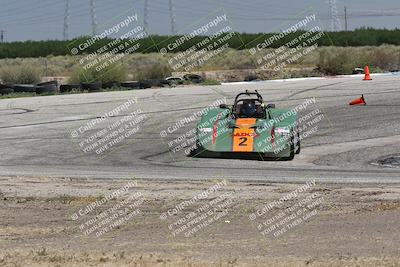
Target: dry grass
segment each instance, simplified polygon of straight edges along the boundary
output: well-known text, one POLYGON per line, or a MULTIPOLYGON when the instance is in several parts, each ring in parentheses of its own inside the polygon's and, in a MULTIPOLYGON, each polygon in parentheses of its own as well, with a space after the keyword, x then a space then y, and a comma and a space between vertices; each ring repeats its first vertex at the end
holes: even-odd
POLYGON ((370 66, 373 72, 389 71, 395 69, 400 69, 400 47, 396 46, 385 45, 377 47, 360 47, 356 48, 350 47, 327 47, 318 49, 319 57, 317 65, 323 72, 330 74, 346 74, 350 73, 354 67, 362 67, 368 65, 370 66))
MULTIPOLYGON (((369 64, 374 72, 387 71, 394 69, 400 69, 400 46, 387 45, 383 45, 378 47, 322 47, 302 57, 288 66, 288 68, 319 68, 321 72, 329 74, 350 74, 354 67, 362 67, 369 64)), ((121 61, 127 73, 129 79, 144 79, 170 75, 170 71, 167 60, 174 55, 168 53, 165 57, 158 53, 150 53, 148 54, 131 54, 123 57, 121 61)), ((21 66, 25 65, 32 66, 43 73, 44 76, 70 76, 77 64, 79 57, 63 56, 51 56, 44 58, 34 58, 0 59, 0 66, 21 66)), ((257 57, 253 56, 246 50, 238 50, 228 49, 227 51, 216 56, 194 71, 228 70, 241 69, 255 69, 257 57)), ((279 76, 289 76, 291 75, 283 73, 279 76)))
POLYGON ((0 69, 0 79, 1 79, 3 83, 20 84, 33 84, 37 83, 41 81, 42 75, 41 71, 33 66, 28 64, 22 64, 20 65, 13 65, 9 66, 7 65, 3 65, 0 69))

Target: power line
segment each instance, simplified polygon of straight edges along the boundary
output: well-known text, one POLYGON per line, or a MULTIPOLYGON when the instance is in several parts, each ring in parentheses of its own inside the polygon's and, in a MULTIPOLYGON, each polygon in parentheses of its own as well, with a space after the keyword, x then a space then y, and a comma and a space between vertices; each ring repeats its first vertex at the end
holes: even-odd
MULTIPOLYGON (((60 22, 61 15, 57 14, 53 14, 53 15, 46 17, 46 18, 35 16, 4 24, 5 25, 7 25, 7 27, 11 26, 15 26, 24 27, 28 24, 31 25, 36 24, 40 24, 54 22, 60 22)), ((77 12, 82 10, 79 7, 79 10, 71 10, 71 7, 70 9, 70 18, 89 17, 90 15, 90 10, 87 10, 83 12, 77 12)), ((99 10, 110 10, 111 6, 102 6, 102 8, 96 8, 96 12, 99 10)), ((54 25, 46 25, 46 27, 49 27, 54 25)), ((114 2, 113 4, 112 2, 112 6, 115 6, 114 2)), ((81 24, 79 27, 82 28, 81 24)), ((74 26, 70 24, 69 26, 74 26)))
MULTIPOLYGON (((47 8, 51 5, 48 3, 40 3, 44 5, 39 5, 30 6, 29 10, 24 10, 26 9, 22 8, 13 12, 6 12, 6 14, 0 16, 0 21, 2 21, 2 24, 7 24, 8 20, 9 21, 14 19, 19 21, 18 16, 22 16, 24 17, 28 14, 32 14, 33 16, 38 17, 39 12, 35 11, 43 10, 47 13, 46 7, 47 8)), ((60 3, 62 2, 54 2, 50 4, 61 4, 60 3)), ((2 12, 4 12, 4 10, 0 10, 2 12)), ((26 4, 25 7, 27 6, 26 4)))
POLYGON ((20 6, 15 6, 9 9, 1 9, 2 14, 3 12, 7 14, 7 16, 1 16, 2 20, 3 19, 8 16, 12 16, 23 13, 32 11, 32 10, 41 8, 40 9, 50 6, 48 5, 58 4, 65 0, 47 0, 48 1, 52 1, 49 3, 45 3, 46 0, 36 0, 36 1, 33 0, 29 2, 30 6, 25 3, 24 3, 20 6))

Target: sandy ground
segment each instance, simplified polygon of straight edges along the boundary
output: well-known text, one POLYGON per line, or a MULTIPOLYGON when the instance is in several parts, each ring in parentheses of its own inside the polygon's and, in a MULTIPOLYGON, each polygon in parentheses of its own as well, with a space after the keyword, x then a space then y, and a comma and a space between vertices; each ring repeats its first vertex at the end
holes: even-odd
POLYGON ((9 177, 2 177, 0 183, 0 266, 307 266, 400 266, 400 185, 356 184, 315 184, 312 180, 305 184, 259 183, 223 180, 207 181, 136 180, 132 179, 113 180, 9 177), (281 225, 274 230, 271 225, 281 225))

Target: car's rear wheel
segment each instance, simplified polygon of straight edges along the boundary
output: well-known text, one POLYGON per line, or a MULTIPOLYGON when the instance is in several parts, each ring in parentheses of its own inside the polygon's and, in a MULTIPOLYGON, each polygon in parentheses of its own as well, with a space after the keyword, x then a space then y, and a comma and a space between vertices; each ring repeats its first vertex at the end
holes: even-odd
POLYGON ((296 149, 295 150, 294 140, 294 136, 292 133, 291 138, 289 150, 289 156, 283 157, 281 157, 281 160, 293 160, 295 155, 296 149))
POLYGON ((300 154, 301 148, 300 134, 297 130, 297 136, 296 149, 295 154, 300 154))

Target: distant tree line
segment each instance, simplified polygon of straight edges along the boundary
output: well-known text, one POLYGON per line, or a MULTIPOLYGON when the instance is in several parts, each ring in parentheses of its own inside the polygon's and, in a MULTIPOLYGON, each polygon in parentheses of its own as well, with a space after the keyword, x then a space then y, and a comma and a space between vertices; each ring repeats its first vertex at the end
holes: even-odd
MULTIPOLYGON (((339 46, 343 47, 352 46, 377 46, 385 44, 400 45, 400 29, 391 30, 383 29, 361 28, 353 31, 341 32, 328 32, 315 42, 320 46, 339 46)), ((0 58, 11 58, 40 57, 66 55, 71 55, 71 50, 78 45, 88 41, 91 37, 82 37, 67 41, 54 40, 42 41, 8 42, 0 44, 0 58)), ((264 40, 271 38, 277 34, 271 33, 266 34, 262 33, 255 34, 241 33, 236 33, 233 38, 228 39, 229 47, 240 50, 252 48, 264 40)), ((175 42, 184 37, 180 36, 164 36, 154 35, 140 40, 138 48, 133 51, 144 53, 158 52, 160 48, 175 42)), ((90 54, 111 43, 113 40, 107 39, 103 39, 97 41, 82 51, 78 51, 78 54, 90 54)), ((304 31, 297 31, 273 42, 268 47, 273 48, 277 48, 304 34, 304 31)), ((177 52, 183 51, 205 40, 208 36, 198 36, 184 42, 172 51, 177 52)), ((123 50, 131 49, 138 43, 133 43, 126 46, 123 50)))

